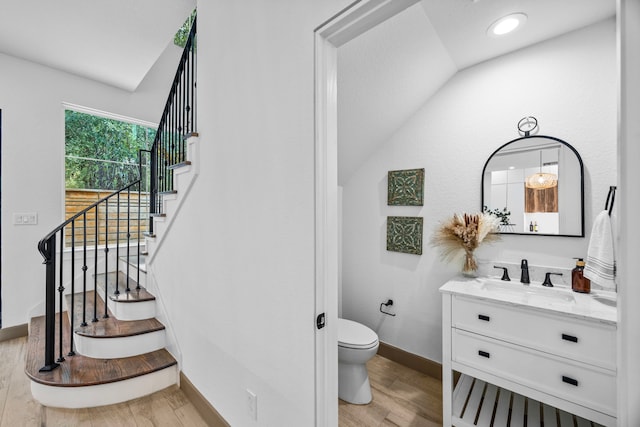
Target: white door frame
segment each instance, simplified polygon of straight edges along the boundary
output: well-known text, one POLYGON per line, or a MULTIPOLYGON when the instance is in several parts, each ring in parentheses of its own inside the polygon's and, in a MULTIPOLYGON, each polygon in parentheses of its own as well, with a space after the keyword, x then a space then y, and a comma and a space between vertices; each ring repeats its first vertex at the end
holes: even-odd
POLYGON ((640 301, 640 288, 638 284, 637 263, 640 256, 640 231, 636 219, 640 204, 640 194, 637 186, 640 179, 640 171, 637 164, 640 153, 640 125, 637 118, 640 113, 640 81, 637 77, 640 71, 640 61, 637 54, 640 44, 640 0, 617 0, 617 24, 619 80, 618 86, 618 192, 616 200, 618 218, 618 252, 617 256, 618 270, 618 388, 618 426, 622 427, 640 425, 640 368, 637 362, 640 357, 640 331, 637 326, 640 322, 640 313, 637 308, 640 301))
POLYGON ((414 4, 420 0, 359 0, 319 27, 315 31, 315 292, 315 316, 325 313, 326 328, 316 330, 315 354, 316 362, 315 371, 316 393, 315 423, 317 427, 338 425, 338 371, 337 350, 338 286, 338 202, 337 111, 337 48, 414 4))

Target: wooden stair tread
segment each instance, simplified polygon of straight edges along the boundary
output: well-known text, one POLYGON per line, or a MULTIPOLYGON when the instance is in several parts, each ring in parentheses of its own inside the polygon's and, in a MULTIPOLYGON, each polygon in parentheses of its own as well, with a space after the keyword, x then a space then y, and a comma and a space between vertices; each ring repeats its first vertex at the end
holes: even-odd
POLYGON ((182 167, 188 166, 192 164, 191 161, 181 161, 183 162, 176 163, 172 165, 169 165, 168 168, 169 170, 173 170, 178 169, 182 167))
MULTIPOLYGON (((46 385, 64 387, 73 387, 106 384, 133 378, 158 371, 177 364, 176 361, 165 348, 141 355, 123 358, 103 359, 95 359, 77 354, 73 356, 67 356, 69 345, 69 332, 63 333, 63 348, 66 360, 60 363, 60 367, 48 372, 38 372, 44 364, 45 316, 31 318, 27 350, 25 372, 33 381, 46 385)), ((64 312, 63 318, 63 330, 68 331, 70 327, 69 318, 64 312)), ((56 336, 58 336, 58 324, 60 316, 56 315, 56 336)))
MULTIPOLYGON (((165 326, 155 318, 140 320, 134 320, 128 321, 118 320, 108 308, 107 311, 109 318, 104 318, 104 300, 98 295, 96 295, 98 322, 92 322, 94 306, 94 291, 87 291, 86 312, 86 317, 87 326, 81 326, 82 321, 83 303, 81 294, 77 294, 74 298, 75 309, 73 310, 74 320, 74 326, 76 334, 83 336, 97 338, 118 338, 134 336, 166 329, 165 326)), ((71 295, 65 295, 67 307, 71 307, 71 295)))
MULTIPOLYGON (((137 283, 130 275, 129 282, 130 291, 126 293, 126 285, 127 281, 126 274, 120 271, 118 273, 119 289, 120 293, 115 296, 116 282, 116 273, 114 272, 106 274, 107 286, 107 291, 110 300, 120 302, 134 302, 151 301, 156 299, 154 295, 150 293, 143 287, 136 289, 137 283)), ((102 290, 99 295, 104 295, 105 285, 105 273, 96 275, 98 288, 102 290)))

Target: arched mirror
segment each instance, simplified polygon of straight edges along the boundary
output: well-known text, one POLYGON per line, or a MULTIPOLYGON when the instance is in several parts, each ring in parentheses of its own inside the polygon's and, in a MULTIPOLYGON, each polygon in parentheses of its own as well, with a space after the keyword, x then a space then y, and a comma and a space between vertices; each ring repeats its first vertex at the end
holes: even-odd
POLYGON ((499 148, 489 157, 483 169, 482 182, 482 209, 498 216, 501 220, 500 230, 501 234, 541 235, 584 237, 584 186, 583 163, 577 151, 567 142, 551 136, 530 136, 527 131, 524 137, 512 140, 499 148))

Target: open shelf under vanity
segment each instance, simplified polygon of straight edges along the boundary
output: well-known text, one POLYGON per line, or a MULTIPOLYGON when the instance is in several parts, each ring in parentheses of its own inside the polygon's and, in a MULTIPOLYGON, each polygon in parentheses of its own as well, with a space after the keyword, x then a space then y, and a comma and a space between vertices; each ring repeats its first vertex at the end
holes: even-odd
POLYGON ((459 379, 453 393, 452 424, 457 427, 518 427, 522 426, 533 427, 603 427, 598 424, 533 399, 496 386, 468 375, 462 374, 459 379))

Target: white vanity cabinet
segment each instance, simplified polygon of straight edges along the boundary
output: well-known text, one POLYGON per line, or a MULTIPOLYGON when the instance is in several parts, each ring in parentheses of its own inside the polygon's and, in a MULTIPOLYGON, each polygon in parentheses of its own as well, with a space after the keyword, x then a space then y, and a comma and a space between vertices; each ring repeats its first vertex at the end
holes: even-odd
MULTIPOLYGON (((453 391, 452 370, 461 373, 606 426, 614 426, 616 409, 616 336, 615 309, 590 300, 588 295, 574 295, 568 290, 566 301, 539 298, 527 288, 523 297, 498 291, 487 292, 480 280, 461 280, 446 283, 441 289, 443 297, 443 386, 444 426, 452 425, 452 397, 453 391)), ((524 287, 516 282, 509 286, 524 287)), ((542 295, 547 289, 543 288, 538 290, 542 295)))

